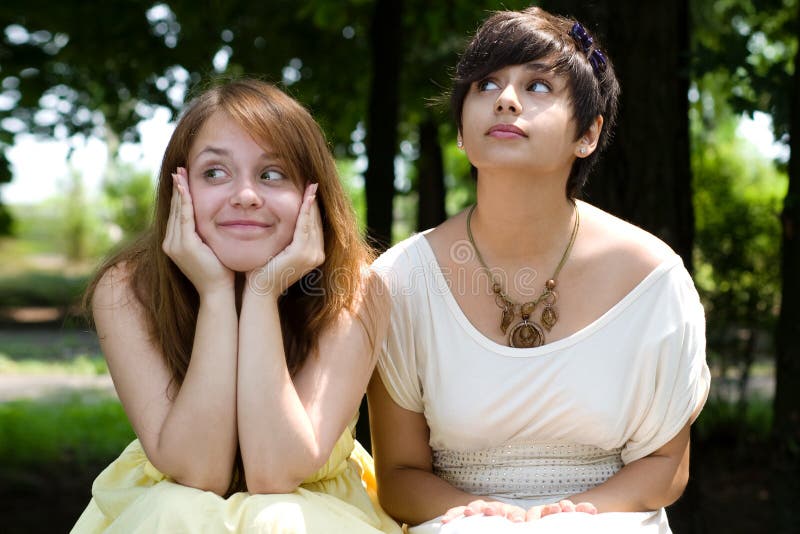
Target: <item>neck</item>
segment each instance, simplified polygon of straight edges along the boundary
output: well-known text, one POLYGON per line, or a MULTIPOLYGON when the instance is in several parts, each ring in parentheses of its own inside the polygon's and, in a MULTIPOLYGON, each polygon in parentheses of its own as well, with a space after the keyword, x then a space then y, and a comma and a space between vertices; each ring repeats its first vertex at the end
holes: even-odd
POLYGON ((565 195, 566 177, 526 177, 516 173, 512 176, 495 173, 481 173, 478 182, 477 192, 478 204, 472 216, 471 225, 476 242, 487 261, 492 257, 499 261, 546 262, 554 256, 560 257, 568 243, 574 222, 574 205, 565 195))

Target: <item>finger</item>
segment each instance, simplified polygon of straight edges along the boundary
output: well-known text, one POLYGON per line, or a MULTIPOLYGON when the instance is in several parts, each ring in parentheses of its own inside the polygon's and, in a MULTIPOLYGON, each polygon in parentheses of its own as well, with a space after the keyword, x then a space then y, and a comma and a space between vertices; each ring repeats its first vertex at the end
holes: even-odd
POLYGON ((465 506, 459 506, 449 509, 442 517, 441 522, 446 523, 460 517, 464 515, 465 506))
POLYGON ((183 228, 185 228, 187 232, 194 233, 195 229, 193 206, 188 187, 188 181, 186 178, 186 172, 184 168, 180 167, 178 169, 178 189, 180 193, 181 203, 181 211, 180 218, 183 228))
POLYGON ((318 188, 318 184, 314 183, 315 184, 310 184, 306 191, 306 195, 304 198, 303 212, 304 210, 304 223, 309 234, 313 233, 319 223, 319 212, 316 200, 316 192, 318 188))
POLYGON ((180 197, 177 187, 177 179, 174 173, 172 175, 172 179, 173 183, 172 188, 172 193, 170 203, 170 209, 167 220, 167 226, 165 232, 164 247, 169 249, 174 242, 175 236, 176 219, 178 218, 180 197))
POLYGON ((524 522, 526 518, 526 514, 524 509, 518 507, 514 507, 505 515, 509 520, 513 522, 524 522))
POLYGON ((315 189, 316 184, 309 184, 305 189, 302 202, 300 206, 295 226, 295 230, 293 236, 293 242, 298 242, 306 239, 310 232, 311 210, 314 196, 312 193, 315 189))
POLYGON ((475 500, 468 504, 464 512, 464 516, 469 516, 482 514, 484 509, 487 504, 485 500, 475 500))
POLYGON ((543 517, 561 512, 561 506, 557 503, 552 503, 546 505, 542 508, 541 517, 543 517))
POLYGON ((572 501, 568 500, 563 500, 558 503, 560 507, 562 512, 574 512, 576 511, 576 507, 574 503, 572 501))
POLYGON ((576 510, 574 511, 588 513, 594 515, 598 513, 597 509, 592 503, 586 502, 581 502, 576 505, 576 510))
POLYGON ((504 504, 497 502, 489 502, 484 505, 482 512, 483 514, 489 516, 505 516, 504 504))
POLYGON ((527 511, 526 516, 526 521, 533 521, 537 520, 541 518, 542 514, 543 505, 539 505, 531 508, 527 511))

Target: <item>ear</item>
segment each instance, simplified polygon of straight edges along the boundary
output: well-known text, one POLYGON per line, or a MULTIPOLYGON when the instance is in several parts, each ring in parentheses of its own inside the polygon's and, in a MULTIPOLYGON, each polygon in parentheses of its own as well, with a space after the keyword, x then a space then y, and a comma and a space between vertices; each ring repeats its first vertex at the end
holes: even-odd
POLYGON ((603 124, 603 115, 598 115, 576 143, 574 152, 576 157, 583 158, 587 157, 596 150, 603 124))

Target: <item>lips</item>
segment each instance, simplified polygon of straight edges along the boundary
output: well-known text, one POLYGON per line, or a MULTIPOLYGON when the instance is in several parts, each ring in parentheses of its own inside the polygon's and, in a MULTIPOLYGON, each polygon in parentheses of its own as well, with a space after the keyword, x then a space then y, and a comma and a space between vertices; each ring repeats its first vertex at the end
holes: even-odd
POLYGON ((487 131, 486 135, 498 138, 524 138, 528 137, 524 131, 518 127, 512 124, 504 124, 500 123, 493 126, 487 131))
POLYGON ((216 224, 220 229, 233 235, 242 237, 253 236, 253 237, 262 235, 264 231, 269 229, 272 225, 261 221, 255 221, 247 219, 237 219, 235 220, 226 221, 216 224))
POLYGON ((226 227, 233 226, 237 226, 246 227, 251 226, 255 228, 266 228, 269 226, 267 223, 259 221, 252 221, 248 219, 235 219, 237 220, 225 221, 218 224, 226 227))

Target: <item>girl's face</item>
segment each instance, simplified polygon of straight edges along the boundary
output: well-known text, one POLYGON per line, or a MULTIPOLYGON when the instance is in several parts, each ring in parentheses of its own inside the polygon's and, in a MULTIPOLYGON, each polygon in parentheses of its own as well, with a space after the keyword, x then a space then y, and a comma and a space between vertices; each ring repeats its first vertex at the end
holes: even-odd
POLYGON ((508 66, 492 73, 482 80, 473 83, 464 100, 462 112, 462 127, 463 147, 470 161, 478 170, 517 169, 528 174, 568 173, 582 143, 575 141, 575 130, 572 105, 566 79, 551 72, 545 63, 532 62, 525 64, 508 66))
POLYGON ((287 170, 280 156, 261 146, 224 111, 216 111, 205 123, 194 140, 188 156, 189 187, 194 207, 197 233, 227 268, 240 272, 247 272, 262 266, 291 242, 302 199, 302 191, 287 175, 287 170))

